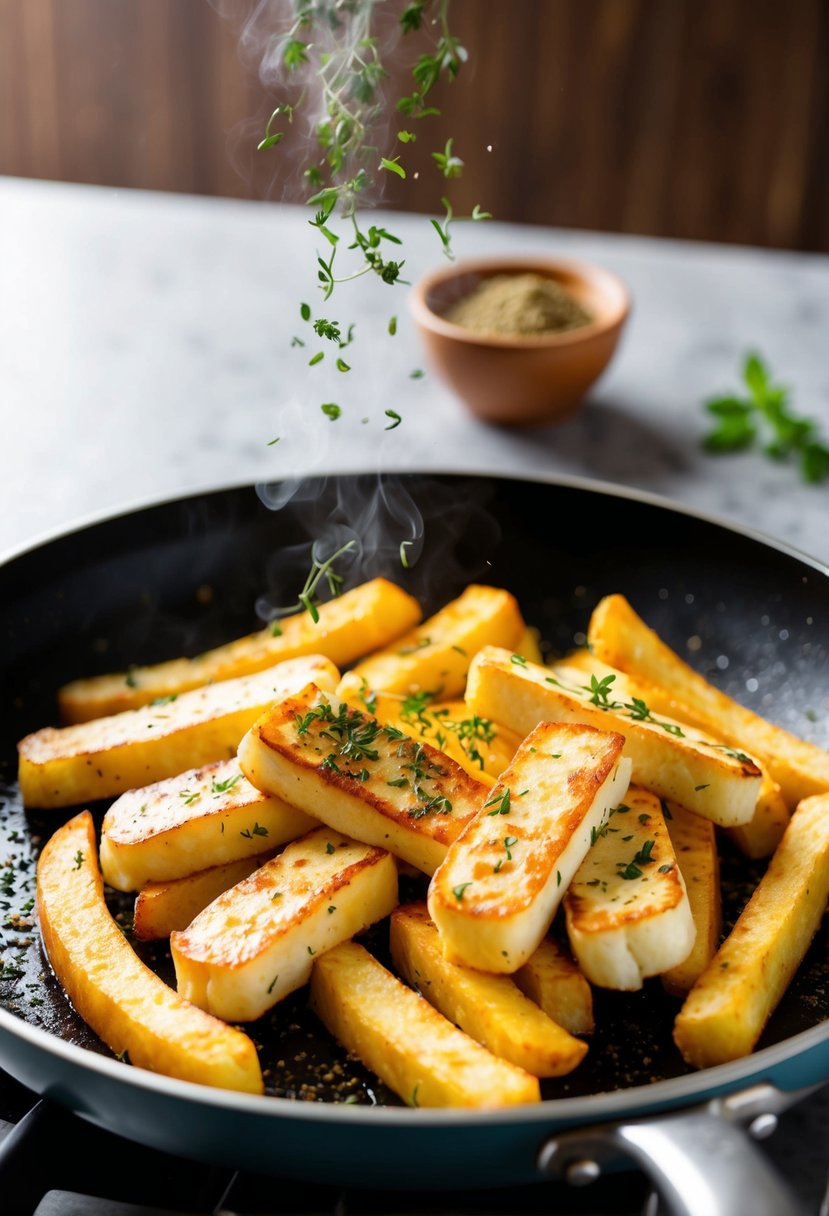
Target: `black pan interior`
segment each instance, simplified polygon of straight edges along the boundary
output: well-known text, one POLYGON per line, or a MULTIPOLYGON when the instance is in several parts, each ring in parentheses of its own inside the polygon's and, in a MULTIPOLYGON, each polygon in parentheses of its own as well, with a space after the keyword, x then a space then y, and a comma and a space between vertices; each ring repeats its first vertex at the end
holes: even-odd
MULTIPOLYGON (((0 1003, 27 1021, 95 1051, 108 1051, 76 1016, 44 962, 32 916, 34 858, 41 842, 71 811, 25 815, 15 789, 15 743, 24 733, 55 721, 54 691, 66 679, 202 650, 260 625, 255 605, 285 606, 295 598, 309 564, 309 543, 321 536, 331 547, 356 534, 365 546, 346 574, 348 585, 380 572, 402 584, 432 612, 474 580, 505 586, 517 595, 526 619, 539 627, 552 655, 582 642, 592 606, 606 593, 619 590, 680 654, 737 699, 821 746, 829 744, 829 691, 826 678, 829 643, 829 578, 793 556, 705 521, 641 501, 569 486, 466 477, 364 477, 316 479, 274 512, 261 499, 286 496, 241 488, 160 505, 61 538, 0 567, 3 728, 0 823, 3 865, 0 875, 0 1003), (414 537, 407 569, 400 562, 400 541, 414 537)), ((639 994, 596 993, 597 1030, 586 1060, 571 1077, 543 1083, 547 1097, 604 1092, 679 1075, 686 1070, 670 1038, 677 1005, 653 980, 639 994)), ((253 1026, 270 1093, 310 1100, 398 1101, 340 1049, 308 1012, 300 992, 253 1026)), ((779 1042, 829 1015, 828 933, 825 925, 760 1043, 779 1042)), ((726 919, 732 922, 762 870, 724 847, 726 919)), ((166 951, 141 945, 139 951, 166 979, 173 975, 166 951)), ((129 931, 130 904, 113 899, 113 908, 129 931)), ((368 943, 383 957, 385 929, 380 925, 368 943)))

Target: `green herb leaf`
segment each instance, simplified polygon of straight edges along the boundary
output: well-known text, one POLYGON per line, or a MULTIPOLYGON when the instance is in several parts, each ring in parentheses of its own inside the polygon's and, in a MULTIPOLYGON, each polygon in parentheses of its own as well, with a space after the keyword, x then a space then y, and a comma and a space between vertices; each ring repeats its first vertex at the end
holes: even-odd
POLYGON ((327 416, 331 421, 338 419, 341 415, 342 411, 340 406, 335 403, 325 403, 321 405, 321 412, 327 416))
POLYGON ((380 167, 395 174, 402 179, 406 179, 406 172, 402 165, 398 164, 399 157, 391 159, 383 157, 380 162, 380 167))
POLYGON ((385 415, 392 420, 390 425, 383 428, 387 431, 395 429, 402 421, 401 415, 391 408, 384 411, 385 415))

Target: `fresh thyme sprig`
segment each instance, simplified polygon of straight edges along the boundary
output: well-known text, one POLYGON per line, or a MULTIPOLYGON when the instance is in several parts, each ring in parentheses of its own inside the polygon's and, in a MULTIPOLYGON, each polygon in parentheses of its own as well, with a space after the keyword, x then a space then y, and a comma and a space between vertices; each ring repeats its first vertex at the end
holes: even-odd
POLYGON ((818 483, 829 477, 829 448, 823 439, 814 420, 796 415, 790 408, 790 390, 773 382, 768 368, 759 355, 750 352, 745 359, 741 378, 747 391, 744 395, 728 394, 707 400, 704 407, 716 418, 716 425, 702 438, 704 447, 712 453, 734 452, 750 448, 759 438, 763 443, 763 451, 770 458, 781 461, 795 458, 799 464, 801 477, 805 482, 818 483))
POLYGON ((323 578, 326 580, 331 597, 336 597, 342 594, 344 577, 335 571, 334 564, 338 559, 355 547, 356 541, 352 539, 338 549, 324 561, 320 561, 312 552, 312 565, 302 590, 299 594, 296 604, 279 609, 279 615, 285 615, 307 610, 314 624, 319 622, 318 601, 316 597, 317 590, 323 578))

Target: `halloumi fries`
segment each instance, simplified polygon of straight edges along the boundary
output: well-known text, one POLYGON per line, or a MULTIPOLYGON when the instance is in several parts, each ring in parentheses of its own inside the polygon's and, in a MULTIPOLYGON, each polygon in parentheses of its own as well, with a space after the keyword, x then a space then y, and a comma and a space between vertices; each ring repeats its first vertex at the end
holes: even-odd
POLYGON ((489 789, 449 758, 427 744, 408 738, 398 728, 383 724, 336 697, 311 686, 302 693, 273 706, 251 729, 239 747, 239 760, 251 783, 305 810, 337 830, 393 851, 397 856, 430 875, 446 854, 447 848, 481 804, 489 789))
POLYGON ((586 726, 541 723, 529 734, 475 817, 458 837, 431 881, 428 899, 429 911, 440 931, 444 952, 449 960, 494 973, 513 973, 529 959, 544 937, 570 881, 613 808, 622 800, 628 785, 631 763, 622 757, 623 737, 586 726))
POLYGON ((311 982, 311 1006, 331 1033, 361 1060, 410 1106, 498 1107, 540 1101, 539 1079, 495 1056, 448 1021, 422 997, 403 984, 357 943, 348 942, 327 953, 315 964, 311 982))
POLYGON ((603 599, 593 612, 588 631, 588 640, 596 655, 614 666, 668 690, 677 690, 678 698, 694 715, 697 726, 722 738, 735 749, 745 749, 765 763, 774 780, 778 783, 789 806, 794 807, 802 798, 829 791, 829 752, 800 739, 735 702, 687 665, 638 616, 622 595, 611 595, 603 599))
POLYGON ((427 691, 447 699, 462 695, 471 658, 482 646, 489 644, 512 647, 519 641, 525 628, 516 600, 509 592, 487 586, 471 585, 457 598, 432 617, 388 647, 359 664, 344 676, 337 691, 345 699, 355 700, 366 691, 409 694, 427 691))
POLYGON ((735 1059, 751 1053, 768 1019, 803 958, 825 912, 829 895, 829 794, 807 798, 797 808, 767 870, 728 937, 691 990, 677 1018, 673 1037, 685 1060, 696 1067, 707 1067, 735 1059))
POLYGON ((318 607, 318 622, 306 610, 276 621, 260 631, 212 649, 192 659, 181 658, 149 666, 134 667, 127 672, 76 680, 59 690, 58 698, 62 721, 71 724, 119 713, 208 684, 252 674, 286 660, 320 653, 338 667, 344 667, 409 630, 420 620, 421 612, 416 600, 387 579, 375 578, 318 607))
POLYGON ((211 867, 256 855, 301 836, 319 824, 317 820, 280 799, 265 794, 249 784, 235 758, 193 770, 122 795, 108 808, 101 829, 100 860, 105 882, 122 891, 140 890, 148 883, 179 879, 211 867))
POLYGON ((397 903, 397 869, 390 854, 321 827, 290 845, 278 856, 212 902, 184 931, 172 933, 170 943, 179 992, 198 1006, 229 1021, 248 1021, 256 1018, 308 981, 315 958, 388 915, 397 903))
POLYGON ((242 880, 270 859, 270 854, 261 854, 214 866, 185 877, 162 882, 150 882, 139 891, 135 901, 132 931, 137 939, 148 941, 169 937, 173 930, 184 930, 200 912, 219 895, 242 880))
POLYGON ((495 647, 486 647, 477 654, 470 668, 467 701, 476 713, 498 720, 520 733, 529 732, 539 721, 582 722, 601 729, 617 731, 625 737, 625 753, 633 762, 633 780, 663 797, 670 798, 724 827, 747 823, 753 816, 761 781, 761 772, 751 758, 717 742, 698 730, 688 731, 679 723, 653 716, 647 704, 633 696, 629 703, 615 699, 612 683, 592 678, 586 683, 581 672, 550 674, 548 670, 495 647))
POLYGON ((684 883, 656 795, 631 785, 622 804, 616 806, 575 875, 564 899, 568 936, 575 956, 587 978, 598 986, 629 991, 638 990, 646 977, 659 974, 683 961, 689 955, 695 938, 695 927, 684 883))
POLYGON ((314 681, 324 689, 335 686, 339 672, 329 660, 317 655, 283 662, 260 673, 196 689, 166 702, 63 728, 45 728, 27 736, 18 744, 20 789, 26 806, 48 808, 69 806, 113 796, 234 755, 242 735, 270 704, 314 681))
POLYGON ((162 982, 135 954, 105 905, 101 875, 97 867, 95 831, 90 812, 83 812, 58 829, 44 847, 38 864, 37 903, 41 933, 50 963, 76 1009, 93 1030, 117 1053, 127 1052, 133 1065, 180 1079, 251 1093, 262 1093, 263 1083, 255 1047, 249 1037, 197 1008, 162 982))
POLYGON ((569 954, 552 938, 546 937, 540 944, 528 960, 512 977, 517 986, 555 1022, 574 1035, 592 1034, 595 1026, 593 1012, 592 991, 589 983, 569 954))
POLYGON ((490 975, 449 962, 443 955, 436 926, 430 921, 425 903, 400 906, 392 913, 390 933, 391 953, 397 972, 453 1023, 494 1054, 540 1077, 565 1075, 573 1070, 586 1054, 587 1046, 553 1021, 532 1001, 525 996, 510 977, 490 975))

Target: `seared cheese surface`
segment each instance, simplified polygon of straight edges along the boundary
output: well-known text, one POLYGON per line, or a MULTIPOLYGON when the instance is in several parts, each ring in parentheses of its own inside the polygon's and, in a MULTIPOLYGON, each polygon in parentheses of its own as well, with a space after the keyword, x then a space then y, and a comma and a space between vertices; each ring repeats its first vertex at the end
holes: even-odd
POLYGON ((340 674, 331 662, 320 655, 286 661, 257 674, 210 685, 183 694, 165 702, 62 728, 45 728, 24 738, 19 745, 19 780, 24 800, 27 806, 58 807, 119 795, 124 792, 233 755, 243 734, 268 705, 314 681, 324 687, 334 687, 340 674))
POLYGON ((137 790, 128 791, 112 804, 103 820, 99 858, 106 883, 120 890, 138 890, 149 882, 178 879, 213 866, 252 856, 296 838, 318 825, 314 819, 277 798, 263 794, 246 780, 236 758, 193 770, 137 790))
POLYGON ((338 830, 389 850, 426 873, 432 873, 461 829, 478 810, 489 788, 429 744, 411 739, 395 726, 385 725, 333 695, 312 686, 296 697, 289 697, 271 708, 254 726, 239 746, 239 760, 251 783, 304 810, 338 830))
POLYGON ((389 914, 397 902, 397 871, 392 855, 322 827, 310 833, 208 905, 184 931, 171 933, 171 950, 180 993, 200 1007, 228 1021, 253 1020, 308 980, 315 958, 389 914))
POLYGON ((761 784, 761 770, 750 757, 696 729, 652 712, 646 702, 632 693, 632 686, 620 686, 620 696, 614 690, 615 680, 604 682, 577 669, 559 667, 553 670, 527 662, 514 663, 509 652, 489 646, 477 654, 470 668, 467 701, 477 713, 495 718, 520 733, 528 732, 540 721, 582 722, 622 734, 626 740, 625 754, 633 761, 633 780, 722 826, 737 826, 752 820, 761 784))
POLYGON ((695 927, 685 887, 658 798, 648 791, 631 786, 623 803, 615 808, 574 877, 565 898, 568 931, 573 952, 587 978, 599 986, 625 990, 639 989, 645 977, 658 974, 684 961, 694 945, 695 927))
POLYGON ((524 740, 510 766, 491 790, 479 813, 456 840, 433 879, 428 900, 430 913, 440 931, 444 952, 449 960, 487 971, 512 973, 528 960, 545 935, 567 886, 609 813, 626 793, 631 763, 622 757, 623 737, 581 725, 541 723, 524 740))

